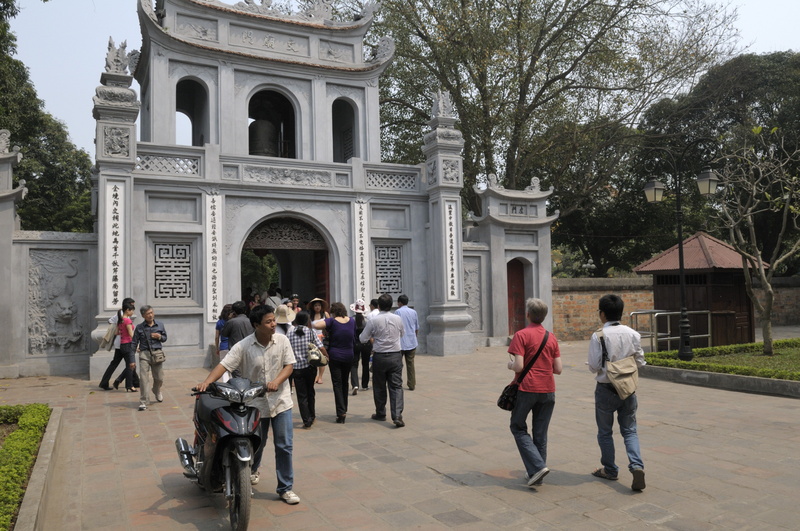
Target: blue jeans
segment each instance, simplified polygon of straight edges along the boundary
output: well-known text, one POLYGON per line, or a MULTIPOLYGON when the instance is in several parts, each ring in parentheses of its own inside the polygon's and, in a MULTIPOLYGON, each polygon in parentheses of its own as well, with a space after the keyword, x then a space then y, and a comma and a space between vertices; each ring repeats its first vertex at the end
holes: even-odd
POLYGON ((555 393, 537 393, 518 391, 516 403, 511 415, 510 424, 510 430, 513 435, 528 476, 531 476, 546 466, 547 448, 547 432, 555 404, 555 393), (527 432, 527 420, 529 413, 532 413, 532 435, 527 432))
POLYGON ((251 468, 254 473, 259 469, 267 439, 270 425, 272 425, 273 441, 275 452, 275 467, 278 485, 277 489, 278 495, 293 489, 293 464, 292 460, 293 440, 292 410, 288 409, 271 418, 262 416, 259 426, 262 440, 260 447, 256 450, 251 468))
POLYGON ((597 439, 601 452, 601 462, 607 474, 617 477, 619 469, 615 463, 615 453, 613 437, 613 430, 614 414, 616 411, 621 434, 624 441, 629 462, 629 470, 644 468, 641 456, 636 423, 637 399, 634 393, 625 400, 621 400, 614 390, 598 383, 595 392, 595 405, 596 421, 598 429, 597 439))

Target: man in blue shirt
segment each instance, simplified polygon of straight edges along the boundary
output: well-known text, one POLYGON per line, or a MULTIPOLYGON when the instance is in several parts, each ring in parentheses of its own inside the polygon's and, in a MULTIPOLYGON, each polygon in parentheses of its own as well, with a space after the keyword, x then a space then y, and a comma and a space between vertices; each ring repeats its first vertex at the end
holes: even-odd
POLYGON ((418 345, 417 337, 419 328, 418 316, 416 311, 407 306, 409 299, 404 293, 397 298, 398 308, 395 312, 403 320, 404 333, 401 339, 401 352, 406 362, 407 383, 409 390, 414 390, 416 386, 414 360, 416 349, 418 345))

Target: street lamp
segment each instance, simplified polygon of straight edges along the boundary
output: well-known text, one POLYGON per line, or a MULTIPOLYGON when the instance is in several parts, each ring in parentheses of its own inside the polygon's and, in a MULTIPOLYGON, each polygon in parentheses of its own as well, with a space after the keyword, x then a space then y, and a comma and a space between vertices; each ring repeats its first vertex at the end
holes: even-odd
MULTIPOLYGON (((693 357, 690 335, 690 326, 686 304, 686 288, 684 264, 683 235, 682 227, 683 223, 681 181, 681 170, 680 165, 690 148, 707 139, 701 138, 689 144, 677 159, 670 151, 660 148, 653 148, 662 150, 670 155, 674 172, 676 177, 676 213, 679 259, 680 308, 680 320, 679 324, 680 338, 678 356, 681 361, 691 361, 693 357)), ((701 193, 705 196, 714 195, 718 179, 710 167, 706 166, 696 180, 701 193)), ((644 191, 648 202, 660 202, 663 198, 665 187, 663 183, 654 180, 645 184, 644 191)))

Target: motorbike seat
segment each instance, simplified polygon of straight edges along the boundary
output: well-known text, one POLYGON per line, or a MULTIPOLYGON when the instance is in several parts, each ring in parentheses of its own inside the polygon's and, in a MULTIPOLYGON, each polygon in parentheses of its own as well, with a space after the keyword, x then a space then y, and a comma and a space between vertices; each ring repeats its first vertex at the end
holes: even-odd
POLYGON ((197 403, 197 407, 196 409, 198 417, 202 421, 209 421, 211 418, 211 413, 218 408, 230 405, 229 401, 222 399, 213 397, 207 394, 201 394, 197 403))

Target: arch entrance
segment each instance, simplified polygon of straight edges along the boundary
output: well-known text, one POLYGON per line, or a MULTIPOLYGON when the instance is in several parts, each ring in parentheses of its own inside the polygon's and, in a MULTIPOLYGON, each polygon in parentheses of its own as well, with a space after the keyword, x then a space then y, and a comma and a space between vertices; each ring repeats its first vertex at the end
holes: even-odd
POLYGON ((252 230, 244 243, 241 259, 242 283, 243 295, 247 296, 254 290, 260 293, 265 292, 271 282, 276 282, 282 291, 283 297, 287 297, 294 293, 299 294, 301 302, 307 301, 315 297, 321 297, 330 302, 329 248, 321 233, 308 223, 300 219, 289 217, 277 217, 263 221, 252 230), (274 273, 271 279, 269 272, 274 273))

